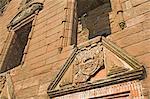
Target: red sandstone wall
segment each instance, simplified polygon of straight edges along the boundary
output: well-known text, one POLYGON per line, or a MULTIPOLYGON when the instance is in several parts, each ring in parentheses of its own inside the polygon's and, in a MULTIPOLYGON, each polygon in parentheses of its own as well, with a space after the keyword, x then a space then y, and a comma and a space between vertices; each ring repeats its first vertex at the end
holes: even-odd
POLYGON ((115 21, 111 24, 111 28, 112 34, 107 38, 109 39, 125 50, 128 53, 137 59, 140 63, 144 64, 147 70, 147 77, 145 81, 144 79, 144 86, 148 91, 150 88, 150 83, 149 85, 150 78, 149 73, 150 75, 150 45, 149 47, 150 43, 150 8, 149 10, 150 1, 148 0, 120 0, 123 8, 124 13, 123 11, 124 18, 126 22, 126 26, 128 26, 123 30, 121 30, 117 24, 117 17, 114 17, 115 10, 115 0, 111 0, 112 2, 112 7, 114 10, 110 15, 110 18, 115 21))
MULTIPOLYGON (((72 12, 70 13, 73 0, 68 0, 70 1, 69 5, 69 9, 66 16, 64 10, 65 4, 64 0, 45 0, 44 4, 44 8, 39 14, 35 22, 35 26, 33 30, 33 35, 29 44, 29 48, 25 59, 25 63, 21 66, 14 68, 11 72, 15 90, 15 94, 18 99, 47 99, 48 97, 46 92, 51 80, 54 78, 62 65, 71 52, 72 46, 68 46, 70 41, 70 35, 68 31, 71 31, 71 27, 67 27, 71 24, 71 17, 72 12), (62 24, 63 19, 65 16, 68 17, 68 20, 65 37, 65 47, 60 55, 58 49, 60 46, 60 36, 63 34, 64 24, 62 24)), ((111 26, 111 34, 108 38, 122 48, 131 55, 135 57, 138 61, 145 65, 147 69, 148 75, 147 79, 144 82, 146 87, 150 89, 150 85, 148 85, 150 78, 149 74, 150 68, 150 61, 149 63, 150 55, 150 45, 149 20, 150 13, 149 12, 148 6, 150 3, 148 0, 121 0, 124 12, 124 18, 126 22, 127 27, 123 30, 120 29, 118 25, 118 18, 114 15, 116 15, 115 0, 111 0, 112 7, 112 11, 109 16, 110 16, 111 26)), ((1 53, 9 32, 8 32, 6 27, 18 10, 19 5, 21 0, 12 0, 3 16, 0 16, 0 53, 1 53)))
MULTIPOLYGON (((71 30, 71 27, 68 25, 71 24, 72 7, 73 0, 69 0, 68 4, 63 0, 45 0, 44 3, 44 8, 38 15, 36 20, 35 21, 35 28, 33 25, 33 32, 32 37, 29 43, 28 42, 29 47, 27 51, 27 54, 25 58, 25 63, 21 66, 19 66, 10 71, 12 72, 11 73, 13 81, 15 94, 17 99, 29 99, 33 98, 38 99, 46 99, 48 98, 47 91, 48 86, 50 82, 56 75, 62 65, 71 52, 72 46, 67 46, 70 43, 68 34, 71 30), (61 55, 58 50, 60 46, 60 36, 64 36, 64 42, 65 42, 63 46, 66 46, 61 53, 61 55), (66 24, 62 23, 63 22, 65 18, 67 22, 65 23, 66 24), (63 8, 67 7, 67 13, 65 9, 63 8), (64 30, 64 26, 65 25, 65 32, 64 30)), ((6 40, 8 32, 6 27, 14 16, 15 16, 21 1, 19 0, 12 0, 3 16, 0 16, 0 38, 1 42, 0 43, 0 53, 3 48, 4 42, 6 40)))
POLYGON ((8 25, 10 21, 17 12, 18 11, 17 8, 19 7, 20 1, 21 0, 14 0, 10 2, 12 3, 8 4, 10 5, 6 7, 6 11, 5 11, 3 16, 0 16, 0 55, 1 55, 3 50, 5 49, 3 48, 5 43, 6 43, 7 39, 7 37, 9 33, 7 29, 7 25, 8 25), (14 5, 15 3, 15 7, 14 5))

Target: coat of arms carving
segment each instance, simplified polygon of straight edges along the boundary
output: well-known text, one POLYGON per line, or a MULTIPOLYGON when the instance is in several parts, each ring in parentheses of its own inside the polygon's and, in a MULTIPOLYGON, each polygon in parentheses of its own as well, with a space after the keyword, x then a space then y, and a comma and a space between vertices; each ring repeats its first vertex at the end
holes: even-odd
POLYGON ((99 45, 88 46, 90 47, 83 48, 77 51, 77 54, 74 61, 73 68, 74 66, 73 72, 74 70, 73 74, 74 72, 73 76, 74 75, 73 79, 73 83, 78 84, 76 83, 86 82, 90 77, 91 76, 93 75, 103 66, 104 62, 103 48, 101 43, 97 44, 99 45))
POLYGON ((50 97, 54 97, 61 96, 69 94, 93 89, 120 83, 122 82, 131 81, 136 79, 141 80, 139 79, 144 79, 145 75, 145 71, 144 67, 130 56, 128 55, 121 49, 105 38, 103 37, 98 37, 94 39, 84 43, 74 48, 74 49, 72 53, 66 62, 62 67, 60 71, 53 82, 49 85, 48 92, 48 93, 50 97))
POLYGON ((59 86, 62 87, 68 85, 77 85, 81 83, 83 83, 89 80, 91 76, 92 76, 103 67, 104 67, 104 57, 103 48, 101 43, 97 43, 99 44, 94 44, 87 47, 79 48, 77 52, 76 51, 76 56, 72 64, 72 67, 71 67, 69 72, 67 76, 68 77, 64 77, 61 82, 59 86))

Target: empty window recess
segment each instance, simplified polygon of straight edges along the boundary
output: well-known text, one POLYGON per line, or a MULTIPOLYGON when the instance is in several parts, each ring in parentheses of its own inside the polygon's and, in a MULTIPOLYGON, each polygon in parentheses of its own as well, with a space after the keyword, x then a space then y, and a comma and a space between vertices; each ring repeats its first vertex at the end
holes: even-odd
POLYGON ((73 30, 76 30, 72 32, 71 44, 79 44, 85 42, 98 36, 105 36, 105 37, 111 34, 110 21, 110 17, 109 15, 111 11, 112 13, 112 9, 110 0, 76 0, 75 9, 74 7, 73 26, 73 30))
POLYGON ((5 58, 1 69, 1 72, 4 72, 13 68, 21 64, 22 59, 24 54, 24 51, 28 41, 28 37, 30 32, 31 32, 32 26, 32 22, 29 22, 29 23, 23 26, 17 30, 16 30, 14 34, 11 42, 9 47, 5 58))
MULTIPOLYGON (((78 13, 78 16, 80 24, 81 26, 82 24, 82 34, 85 30, 86 33, 88 29, 89 34, 88 32, 87 36, 88 34, 88 39, 90 39, 94 38, 98 36, 105 36, 109 35, 111 31, 110 26, 109 14, 112 10, 111 8, 111 4, 109 0, 86 0, 86 2, 81 1, 79 2, 78 3, 78 11, 77 9, 78 13)), ((80 32, 79 34, 81 35, 80 32)))

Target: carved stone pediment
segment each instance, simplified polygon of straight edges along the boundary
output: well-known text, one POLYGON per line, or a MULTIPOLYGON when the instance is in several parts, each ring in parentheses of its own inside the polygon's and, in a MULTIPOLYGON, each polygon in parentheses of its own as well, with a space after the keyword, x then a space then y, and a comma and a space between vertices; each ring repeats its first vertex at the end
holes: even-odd
POLYGON ((39 11, 43 8, 43 4, 38 2, 33 2, 31 3, 25 7, 23 8, 25 9, 23 9, 13 18, 8 27, 12 27, 20 22, 33 14, 37 11, 39 11))
POLYGON ((70 74, 72 77, 72 78, 67 76, 66 78, 63 78, 59 86, 61 87, 66 85, 73 84, 71 85, 76 85, 82 83, 83 83, 89 80, 91 76, 92 76, 104 66, 104 57, 103 48, 101 43, 97 43, 99 44, 94 44, 87 47, 85 47, 81 48, 76 51, 76 55, 73 62, 72 61, 71 70, 69 70, 69 74, 68 75, 70 74), (70 78, 72 79, 69 79, 70 78))
POLYGON ((75 48, 73 53, 72 54, 68 59, 57 76, 54 80, 50 85, 48 89, 48 93, 50 97, 55 97, 77 92, 82 91, 89 90, 95 88, 102 87, 115 84, 122 82, 131 81, 136 79, 140 80, 144 78, 145 76, 145 70, 141 64, 140 64, 130 56, 128 55, 121 49, 105 38, 103 37, 98 37, 96 38, 91 40, 80 45, 75 48))

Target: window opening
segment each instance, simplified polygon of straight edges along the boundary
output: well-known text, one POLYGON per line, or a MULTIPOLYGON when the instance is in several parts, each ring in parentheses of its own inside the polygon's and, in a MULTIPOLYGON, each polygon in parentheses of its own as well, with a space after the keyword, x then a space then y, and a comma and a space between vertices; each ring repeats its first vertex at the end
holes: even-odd
MULTIPOLYGON (((111 5, 110 0, 83 0, 83 1, 81 0, 77 0, 77 5, 76 9, 77 9, 75 13, 77 13, 77 17, 76 19, 77 25, 77 34, 76 32, 77 38, 77 44, 84 42, 90 39, 94 38, 98 36, 106 36, 110 34, 111 33, 110 24, 109 16, 109 12, 111 12, 112 8, 111 10, 111 5)), ((73 16, 75 17, 76 17, 76 16, 73 16)))
POLYGON ((25 48, 27 44, 28 40, 29 33, 31 32, 32 26, 32 21, 27 24, 23 26, 17 30, 16 30, 14 35, 13 36, 11 43, 8 49, 8 51, 5 58, 1 71, 4 72, 17 66, 21 64, 24 53, 25 48))

